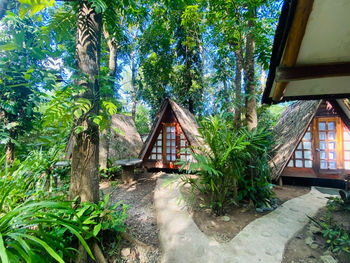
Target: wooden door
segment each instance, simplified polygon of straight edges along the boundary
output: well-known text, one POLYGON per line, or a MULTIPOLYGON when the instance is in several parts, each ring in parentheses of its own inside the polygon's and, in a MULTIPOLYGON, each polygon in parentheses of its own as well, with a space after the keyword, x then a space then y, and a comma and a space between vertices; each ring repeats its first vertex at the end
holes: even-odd
POLYGON ((316 125, 317 125, 316 144, 316 148, 317 160, 315 164, 315 170, 319 173, 325 173, 334 171, 342 168, 341 161, 342 157, 341 130, 341 121, 339 117, 334 117, 330 118, 317 118, 316 125))
POLYGON ((176 141, 176 124, 174 123, 170 123, 168 124, 164 124, 163 129, 164 142, 163 159, 165 163, 175 162, 177 158, 176 141))

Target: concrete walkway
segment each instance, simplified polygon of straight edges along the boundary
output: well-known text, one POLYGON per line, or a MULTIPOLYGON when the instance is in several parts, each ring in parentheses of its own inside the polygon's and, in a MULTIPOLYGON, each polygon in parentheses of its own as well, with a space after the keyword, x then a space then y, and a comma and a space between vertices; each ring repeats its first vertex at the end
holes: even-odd
POLYGON ((192 219, 188 212, 184 202, 179 202, 181 194, 174 183, 171 188, 163 186, 168 177, 166 175, 158 179, 154 196, 157 215, 157 220, 160 231, 160 241, 162 248, 163 254, 161 262, 166 263, 208 263, 212 262, 219 263, 253 263, 257 262, 272 263, 280 263, 282 259, 284 248, 289 239, 307 223, 309 218, 305 215, 314 216, 321 207, 325 206, 327 201, 326 196, 313 188, 308 194, 289 200, 272 212, 255 220, 245 227, 240 233, 227 243, 220 243, 202 233, 192 219))

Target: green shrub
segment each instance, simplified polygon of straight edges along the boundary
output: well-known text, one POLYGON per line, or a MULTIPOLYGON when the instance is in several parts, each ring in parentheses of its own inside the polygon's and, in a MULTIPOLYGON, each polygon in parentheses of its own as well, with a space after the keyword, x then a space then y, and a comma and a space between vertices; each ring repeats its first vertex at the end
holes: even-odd
POLYGON ((271 189, 273 185, 271 184, 269 159, 268 151, 271 144, 271 134, 266 128, 258 128, 252 131, 243 130, 242 132, 246 134, 246 139, 249 143, 246 150, 247 150, 249 157, 245 164, 247 168, 245 171, 246 176, 242 177, 239 183, 239 189, 242 189, 239 193, 239 200, 248 199, 254 202, 255 206, 259 207, 264 206, 270 206, 270 201, 274 194, 271 189))
POLYGON ((59 168, 54 166, 54 163, 57 162, 57 154, 54 150, 48 152, 36 151, 30 152, 27 157, 27 158, 22 161, 16 159, 11 166, 7 165, 5 154, 0 159, 0 208, 5 212, 10 209, 13 208, 29 198, 38 200, 44 198, 61 196, 63 198, 69 185, 65 184, 60 188, 57 188, 57 179, 60 178, 62 182, 67 179, 67 168, 59 168))
POLYGON ((350 200, 342 200, 341 198, 337 197, 330 197, 327 199, 329 199, 327 203, 327 207, 330 212, 331 212, 338 209, 341 210, 345 210, 349 212, 350 212, 350 200))
POLYGON ((334 253, 338 253, 343 252, 350 253, 350 237, 348 233, 341 227, 337 225, 329 225, 328 223, 324 222, 320 225, 322 226, 322 231, 321 231, 323 235, 326 239, 327 240, 326 242, 329 249, 334 253))
POLYGON ((122 169, 120 165, 118 166, 113 165, 113 164, 109 159, 108 161, 108 168, 104 169, 99 169, 101 177, 106 179, 111 180, 117 177, 120 177, 121 175, 122 169))
POLYGON ((224 115, 219 115, 205 119, 201 123, 199 131, 202 138, 209 147, 200 149, 200 154, 191 153, 195 162, 181 161, 181 169, 186 168, 188 173, 195 173, 199 174, 198 178, 183 177, 183 181, 192 185, 193 187, 210 196, 210 205, 213 211, 219 215, 223 214, 226 206, 233 203, 238 204, 239 201, 246 199, 252 201, 258 206, 264 203, 268 203, 272 195, 269 172, 268 157, 267 153, 270 142, 270 132, 263 128, 258 128, 253 131, 249 131, 245 129, 235 131, 232 126, 232 121, 228 121, 224 115))
POLYGON ((339 254, 343 252, 348 254, 350 257, 350 232, 348 232, 340 225, 335 222, 334 223, 333 214, 336 210, 344 210, 350 212, 349 205, 349 200, 343 200, 338 197, 329 197, 327 204, 327 211, 325 216, 323 220, 318 220, 314 218, 308 217, 320 227, 324 238, 326 239, 326 244, 329 250, 335 254, 339 254))
POLYGON ((103 201, 101 201, 97 204, 89 202, 79 203, 76 208, 74 213, 72 215, 72 219, 84 230, 86 234, 84 237, 85 239, 96 238, 98 239, 103 238, 102 232, 106 231, 108 232, 112 232, 116 235, 118 233, 125 231, 125 221, 127 217, 126 210, 127 212, 127 206, 122 204, 119 202, 111 206, 108 205, 109 199, 109 195, 106 195, 103 201), (120 206, 119 210, 117 208, 120 206))
POLYGON ((5 214, 1 214, 0 223, 0 257, 2 262, 65 262, 64 259, 73 258, 73 254, 74 250, 71 246, 70 242, 74 234, 77 237, 91 257, 93 257, 91 252, 86 242, 80 233, 82 233, 82 229, 72 221, 60 216, 66 214, 67 211, 72 212, 71 202, 45 201, 36 201, 28 200, 13 209, 5 214))
POLYGON ((52 175, 65 174, 65 169, 55 168, 43 158, 38 158, 37 153, 31 153, 22 163, 17 160, 10 166, 6 165, 5 156, 0 159, 0 262, 69 262, 73 260, 77 252, 78 244, 82 243, 89 255, 93 257, 86 241, 95 240, 102 242, 111 235, 118 240, 119 233, 124 230, 124 224, 126 217, 126 207, 118 203, 112 206, 108 206, 109 196, 105 196, 104 200, 97 204, 86 202, 80 204, 73 202, 63 201, 67 196, 54 187, 47 188, 44 174, 47 167, 52 175))

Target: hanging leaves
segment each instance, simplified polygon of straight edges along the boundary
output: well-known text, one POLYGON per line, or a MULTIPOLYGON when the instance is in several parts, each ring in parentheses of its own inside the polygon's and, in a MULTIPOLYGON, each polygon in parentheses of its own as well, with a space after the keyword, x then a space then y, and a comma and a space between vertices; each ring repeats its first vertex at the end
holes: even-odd
POLYGON ((54 6, 55 0, 18 0, 21 4, 20 12, 19 13, 21 18, 24 18, 29 12, 29 16, 32 16, 37 13, 44 9, 45 8, 54 6))

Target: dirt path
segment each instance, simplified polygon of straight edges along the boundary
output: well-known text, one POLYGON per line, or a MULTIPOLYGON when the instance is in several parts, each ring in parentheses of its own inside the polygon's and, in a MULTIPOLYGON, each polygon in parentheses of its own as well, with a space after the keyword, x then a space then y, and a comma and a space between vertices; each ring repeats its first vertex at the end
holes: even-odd
POLYGON ((156 184, 158 174, 147 173, 140 175, 136 182, 130 185, 120 184, 115 187, 103 185, 101 188, 105 187, 104 192, 110 193, 110 202, 114 204, 120 201, 128 206, 128 217, 126 221, 127 229, 127 234, 144 243, 147 247, 137 244, 121 244, 126 248, 121 250, 121 255, 125 262, 145 262, 149 263, 158 262, 161 254, 159 247, 160 245, 158 235, 159 231, 157 225, 157 221, 154 206, 154 191, 156 184))

